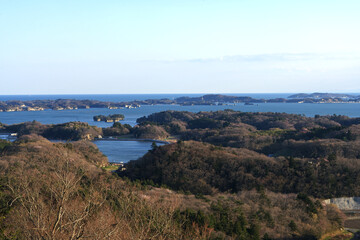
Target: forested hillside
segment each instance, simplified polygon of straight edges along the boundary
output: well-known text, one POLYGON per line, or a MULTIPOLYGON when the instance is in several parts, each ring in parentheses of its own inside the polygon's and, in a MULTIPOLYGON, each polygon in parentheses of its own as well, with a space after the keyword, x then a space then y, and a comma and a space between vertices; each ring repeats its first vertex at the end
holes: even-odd
POLYGON ((336 231, 342 224, 342 214, 334 206, 322 206, 316 199, 300 194, 280 194, 259 188, 248 191, 242 191, 236 194, 213 192, 209 195, 175 192, 165 188, 157 188, 152 182, 131 181, 120 178, 101 169, 108 164, 106 159, 93 144, 86 141, 67 143, 52 143, 38 135, 25 135, 13 143, 1 141, 0 176, 0 216, 0 239, 259 239, 263 238, 292 239, 315 239, 329 232, 336 231))
POLYGON ((360 150, 360 119, 334 115, 309 117, 300 115, 280 113, 248 113, 227 110, 223 111, 194 113, 171 111, 157 113, 138 119, 138 126, 116 123, 110 128, 97 128, 86 123, 76 122, 52 125, 44 125, 34 121, 15 125, 0 125, 3 132, 16 132, 19 137, 15 142, 0 141, 1 193, 1 235, 3 239, 26 239, 34 237, 40 239, 220 239, 318 239, 325 236, 342 234, 344 216, 335 206, 323 204, 322 199, 343 196, 359 196, 360 150), (171 139, 174 143, 158 147, 154 143, 150 151, 139 159, 128 163, 114 174, 104 171, 108 165, 106 157, 88 140, 102 136, 124 136, 128 138, 171 139), (82 140, 77 142, 51 143, 43 137, 51 139, 82 140))

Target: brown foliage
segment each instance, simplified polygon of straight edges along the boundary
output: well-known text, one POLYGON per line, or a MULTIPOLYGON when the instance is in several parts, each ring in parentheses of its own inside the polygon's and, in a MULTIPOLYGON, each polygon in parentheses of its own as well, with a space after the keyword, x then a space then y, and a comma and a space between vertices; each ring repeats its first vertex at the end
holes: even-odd
POLYGON ((165 130, 163 127, 154 125, 146 124, 148 125, 143 125, 135 127, 134 130, 134 134, 136 138, 145 139, 159 139, 159 140, 167 138, 169 135, 165 130))
POLYGON ((3 188, 2 193, 11 198, 7 203, 10 211, 3 216, 6 220, 2 224, 2 233, 4 238, 31 239, 183 239, 198 239, 206 232, 198 233, 191 231, 185 232, 172 217, 176 205, 161 204, 161 200, 148 201, 135 193, 133 188, 121 180, 98 168, 94 163, 102 163, 101 157, 94 147, 85 142, 81 142, 64 144, 60 143, 54 144, 40 137, 26 136, 2 153, 0 178, 3 188))

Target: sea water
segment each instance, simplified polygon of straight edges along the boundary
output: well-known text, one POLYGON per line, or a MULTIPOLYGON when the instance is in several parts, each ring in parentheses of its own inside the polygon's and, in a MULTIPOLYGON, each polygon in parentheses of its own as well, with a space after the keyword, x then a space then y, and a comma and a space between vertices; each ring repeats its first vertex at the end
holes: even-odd
MULTIPOLYGON (((146 141, 93 141, 98 146, 99 150, 105 154, 108 158, 110 162, 115 162, 117 163, 122 162, 126 163, 130 160, 135 160, 141 157, 148 152, 151 148, 152 142, 146 141)), ((155 143, 159 146, 164 145, 164 143, 155 143)))
MULTIPOLYGON (((127 109, 111 109, 101 108, 53 111, 53 110, 21 112, 0 112, 0 122, 6 124, 12 124, 35 120, 45 124, 56 124, 74 121, 86 122, 92 125, 100 127, 110 127, 113 123, 97 122, 93 121, 93 116, 97 115, 122 114, 126 117, 121 123, 126 123, 135 126, 137 118, 161 111, 171 110, 196 112, 205 111, 215 111, 227 109, 232 109, 236 111, 251 112, 282 112, 295 114, 299 114, 311 117, 317 114, 322 115, 346 115, 350 117, 360 117, 360 104, 356 103, 333 103, 319 104, 277 103, 262 103, 251 105, 245 105, 242 103, 217 106, 190 106, 168 105, 144 105, 139 108, 127 109)), ((166 98, 173 99, 183 96, 196 97, 204 95, 202 94, 128 94, 124 95, 16 95, 0 96, 0 101, 13 100, 59 99, 86 99, 116 102, 137 100, 156 99, 166 98)), ((135 141, 131 142, 123 141, 95 141, 101 151, 108 156, 109 161, 120 162, 126 162, 130 160, 134 160, 146 153, 150 149, 151 143, 147 142, 139 142, 135 141)), ((266 99, 275 98, 285 98, 292 94, 227 94, 237 96, 247 96, 266 99)))

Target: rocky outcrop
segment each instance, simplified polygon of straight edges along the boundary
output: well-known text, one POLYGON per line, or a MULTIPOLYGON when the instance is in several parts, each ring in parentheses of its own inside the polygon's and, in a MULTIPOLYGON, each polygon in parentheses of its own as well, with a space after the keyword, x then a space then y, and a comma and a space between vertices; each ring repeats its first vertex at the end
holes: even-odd
POLYGON ((345 197, 343 198, 338 198, 328 199, 324 201, 327 204, 334 204, 341 210, 360 210, 360 197, 345 197))

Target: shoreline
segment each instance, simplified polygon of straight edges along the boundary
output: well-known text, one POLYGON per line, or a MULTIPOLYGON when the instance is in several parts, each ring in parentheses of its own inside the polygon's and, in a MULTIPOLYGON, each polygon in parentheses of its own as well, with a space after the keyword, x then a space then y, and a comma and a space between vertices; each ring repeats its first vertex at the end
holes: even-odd
POLYGON ((148 139, 144 139, 128 138, 111 138, 107 137, 105 138, 96 138, 91 142, 98 141, 132 141, 149 142, 162 143, 166 144, 170 144, 171 142, 163 140, 148 139))
POLYGON ((173 99, 165 98, 159 99, 136 100, 115 102, 111 101, 106 101, 83 99, 64 99, 62 98, 54 100, 12 100, 0 101, 0 112, 38 111, 51 110, 58 111, 97 108, 119 109, 126 108, 137 108, 143 105, 172 105, 176 104, 181 106, 206 105, 224 105, 244 103, 252 104, 267 103, 332 103, 360 103, 360 96, 339 94, 319 93, 313 97, 315 93, 311 95, 297 94, 287 97, 278 97, 268 99, 246 96, 238 96, 219 94, 208 94, 198 97, 190 97, 184 96, 173 99))
MULTIPOLYGON (((252 103, 250 105, 258 106, 258 104, 360 104, 360 100, 359 102, 354 101, 332 102, 277 102, 266 101, 262 102, 227 102, 219 104, 210 103, 208 104, 197 103, 187 104, 144 104, 143 106, 186 106, 184 107, 191 106, 228 106, 241 105, 243 104, 248 105, 248 104, 245 103, 252 103)), ((117 108, 97 107, 94 107, 90 108, 86 108, 54 109, 39 109, 35 110, 17 109, 6 110, 0 109, 0 113, 4 113, 25 112, 32 112, 53 111, 72 111, 90 109, 109 109, 113 110, 122 109, 126 109, 124 108, 117 108)), ((138 107, 132 107, 135 108, 139 108, 142 106, 136 106, 138 107)), ((128 109, 130 108, 125 108, 128 109)))
MULTIPOLYGON (((118 138, 110 137, 106 137, 104 138, 93 138, 95 139, 89 141, 93 142, 98 141, 130 141, 149 142, 153 142, 158 143, 169 144, 174 143, 170 141, 151 139, 146 139, 128 138, 118 138)), ((9 135, 12 133, 0 133, 0 136, 8 136, 5 138, 0 138, 0 139, 10 141, 12 140, 13 141, 17 140, 17 137, 9 135)), ((58 139, 46 139, 52 142, 68 142, 68 140, 58 139)), ((74 141, 69 141, 72 142, 74 141)))

